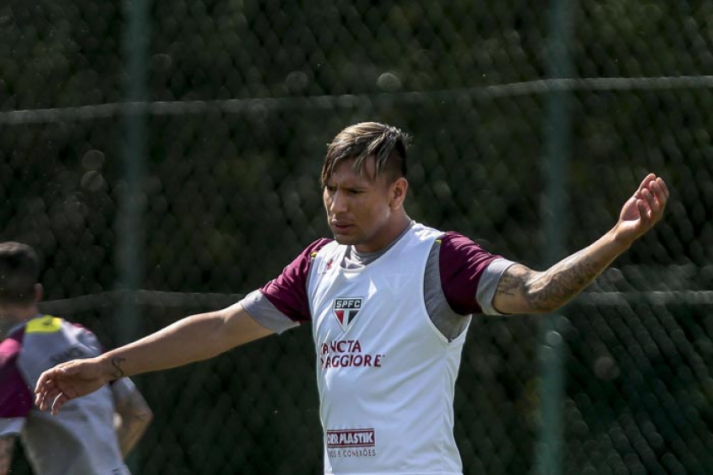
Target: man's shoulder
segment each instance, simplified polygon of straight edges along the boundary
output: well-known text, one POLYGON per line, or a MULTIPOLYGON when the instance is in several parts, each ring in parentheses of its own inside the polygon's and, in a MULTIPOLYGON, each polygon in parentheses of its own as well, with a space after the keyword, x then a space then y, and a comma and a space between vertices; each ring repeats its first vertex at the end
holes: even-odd
POLYGON ((483 252, 488 252, 484 249, 483 245, 475 241, 469 237, 457 231, 445 231, 438 237, 437 242, 438 245, 447 252, 452 252, 458 254, 462 253, 483 252))
POLYGON ((456 231, 444 231, 439 238, 439 241, 455 247, 462 246, 477 245, 472 239, 461 233, 456 231))
POLYGON ((49 334, 61 332, 64 327, 71 324, 63 319, 52 315, 38 315, 38 316, 27 321, 25 328, 26 334, 49 334))
POLYGON ((326 238, 319 238, 306 247, 302 253, 302 255, 312 258, 316 257, 317 253, 330 243, 335 243, 334 239, 326 238))
POLYGON ((445 234, 443 231, 419 222, 412 221, 411 225, 410 225, 405 234, 409 234, 416 237, 421 240, 429 240, 436 239, 445 234))
POLYGON ((25 327, 22 358, 24 364, 30 365, 36 369, 44 365, 50 364, 54 365, 71 359, 91 357, 103 353, 104 349, 97 337, 91 330, 78 323, 51 315, 40 315, 28 321, 25 327))
POLYGON ((27 321, 24 327, 25 335, 25 346, 38 344, 42 346, 49 344, 56 344, 61 341, 89 338, 94 338, 93 332, 81 325, 53 315, 40 315, 28 321, 27 321))
POLYGON ((442 272, 451 269, 457 273, 464 267, 475 267, 481 272, 492 262, 502 257, 491 253, 470 238, 460 233, 452 231, 449 231, 442 234, 436 241, 433 251, 437 252, 439 256, 440 267, 442 272))
POLYGON ((289 264, 284 268, 280 277, 269 282, 261 289, 264 291, 269 287, 275 284, 284 284, 290 282, 294 282, 296 278, 299 280, 299 276, 305 276, 309 269, 312 261, 324 247, 334 240, 326 238, 320 238, 310 244, 289 264))

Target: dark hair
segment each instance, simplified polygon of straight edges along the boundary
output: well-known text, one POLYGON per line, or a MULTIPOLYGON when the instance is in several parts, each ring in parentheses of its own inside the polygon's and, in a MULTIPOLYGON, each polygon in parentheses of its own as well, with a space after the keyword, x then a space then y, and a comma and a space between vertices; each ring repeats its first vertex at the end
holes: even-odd
POLYGON ((8 304, 29 304, 35 301, 35 286, 38 282, 41 267, 38 255, 32 247, 18 242, 2 242, 0 246, 0 302, 8 304))
POLYGON ((409 137, 399 129, 395 127, 375 122, 363 122, 348 127, 341 131, 328 146, 327 152, 321 174, 321 182, 324 186, 333 173, 336 165, 343 160, 353 160, 354 169, 358 174, 363 174, 365 159, 373 155, 375 160, 377 178, 382 172, 392 181, 407 174, 406 153, 409 137))

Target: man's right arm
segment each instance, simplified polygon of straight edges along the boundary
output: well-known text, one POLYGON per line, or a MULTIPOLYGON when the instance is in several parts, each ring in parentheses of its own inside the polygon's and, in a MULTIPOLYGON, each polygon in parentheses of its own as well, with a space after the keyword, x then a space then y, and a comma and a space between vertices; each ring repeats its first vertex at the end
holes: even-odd
POLYGON ((7 436, 0 436, 0 475, 6 475, 10 473, 14 444, 16 437, 15 435, 11 435, 7 436))
POLYGON ((269 335, 274 332, 258 324, 238 303, 222 310, 191 316, 181 320, 149 336, 94 358, 67 362, 46 371, 41 375, 35 388, 37 405, 43 410, 50 408, 55 415, 68 400, 91 393, 110 381, 126 376, 176 367, 213 357, 230 349, 269 335))

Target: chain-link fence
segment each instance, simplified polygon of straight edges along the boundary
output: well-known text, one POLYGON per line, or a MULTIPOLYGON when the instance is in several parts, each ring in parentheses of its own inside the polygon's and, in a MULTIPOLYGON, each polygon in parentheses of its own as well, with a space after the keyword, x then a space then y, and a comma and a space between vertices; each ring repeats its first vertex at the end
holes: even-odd
MULTIPOLYGON (((157 329, 185 315, 223 307, 277 275, 306 244, 328 234, 317 177, 327 142, 344 126, 366 119, 394 124, 412 133, 409 210, 411 217, 442 229, 461 231, 497 254, 540 268, 553 248, 564 255, 587 245, 614 224, 620 207, 649 170, 663 175, 673 191, 666 217, 578 299, 549 320, 549 332, 562 338, 554 365, 543 364, 542 317, 475 318, 465 350, 456 396, 456 434, 467 474, 563 473, 568 474, 713 474, 713 342, 713 148, 710 135, 713 128, 713 3, 691 0, 570 2, 523 0, 429 2, 193 0, 111 2, 91 0, 5 0, 0 7, 0 238, 27 241, 44 255, 47 309, 93 328, 108 347, 157 329), (556 425, 542 409, 544 399, 553 397, 563 428, 555 440, 555 468, 543 469, 544 431, 556 425), (561 390, 545 390, 557 365, 564 369, 561 390), (552 217, 549 195, 566 211, 552 217)), ((195 365, 138 378, 156 416, 134 462, 138 474, 319 474, 322 454, 311 335, 307 326, 195 365)), ((13 473, 29 473, 18 448, 13 473)))

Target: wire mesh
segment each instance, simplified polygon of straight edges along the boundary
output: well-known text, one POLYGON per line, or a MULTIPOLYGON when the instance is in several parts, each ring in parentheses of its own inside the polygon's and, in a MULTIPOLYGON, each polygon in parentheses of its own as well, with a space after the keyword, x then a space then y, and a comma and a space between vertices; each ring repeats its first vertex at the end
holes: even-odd
MULTIPOLYGON (((709 29, 713 6, 708 1, 578 2, 571 46, 574 78, 546 78, 547 3, 533 0, 428 2, 175 0, 151 4, 146 108, 148 146, 142 188, 144 251, 142 293, 127 296, 118 286, 119 204, 127 186, 121 158, 125 140, 122 117, 138 105, 124 102, 127 58, 122 48, 130 5, 84 0, 7 0, 0 5, 0 238, 28 242, 44 255, 45 309, 88 325, 110 347, 116 344, 115 310, 123 298, 137 298, 145 333, 156 330, 183 316, 228 305, 275 276, 308 243, 327 234, 317 178, 326 143, 345 126, 365 119, 395 124, 413 134, 408 211, 413 218, 442 229, 463 232, 494 252, 537 268, 547 245, 542 225, 545 108, 550 93, 563 90, 572 95, 572 154, 566 173, 570 187, 567 249, 575 252, 612 226, 622 204, 648 170, 664 175, 673 192, 666 217, 564 312, 558 323, 566 345, 563 474, 713 473, 711 345, 713 296, 713 149, 711 145, 713 41, 709 29)), ((140 447, 140 474, 299 474, 320 472, 322 439, 308 326, 195 365, 138 378, 157 417, 140 447)), ((465 350, 456 395, 456 434, 466 474, 533 473, 539 427, 538 318, 517 316, 506 319, 475 318, 465 350)), ((12 473, 29 473, 19 448, 12 473)))

